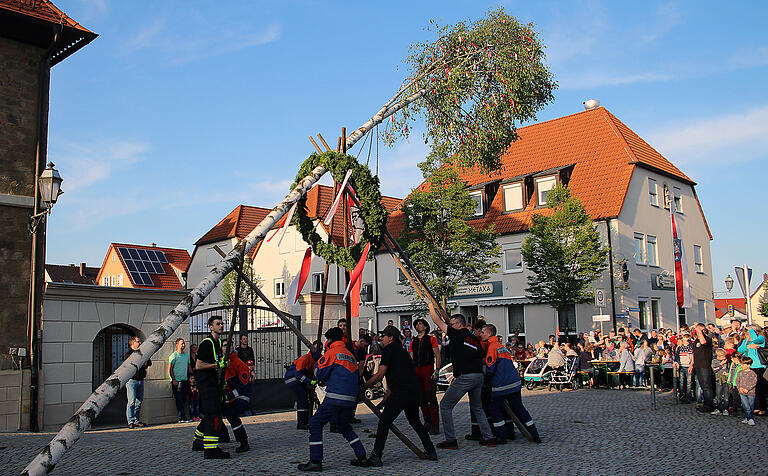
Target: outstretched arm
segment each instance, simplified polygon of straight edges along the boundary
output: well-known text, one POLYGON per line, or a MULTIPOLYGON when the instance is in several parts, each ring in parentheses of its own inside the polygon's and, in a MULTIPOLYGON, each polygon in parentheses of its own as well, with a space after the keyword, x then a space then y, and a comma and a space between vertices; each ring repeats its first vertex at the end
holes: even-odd
POLYGON ((382 380, 386 373, 387 369, 387 365, 380 365, 377 372, 365 383, 365 387, 372 387, 376 383, 382 380))
POLYGON ((448 325, 441 317, 436 310, 432 302, 428 302, 430 316, 435 324, 445 333, 447 334, 448 330, 448 325))

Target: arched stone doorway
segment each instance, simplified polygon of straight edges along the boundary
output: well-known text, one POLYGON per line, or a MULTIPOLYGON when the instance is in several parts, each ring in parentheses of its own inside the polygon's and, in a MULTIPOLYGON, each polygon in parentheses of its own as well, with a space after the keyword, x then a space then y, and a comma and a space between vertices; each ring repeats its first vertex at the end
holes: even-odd
MULTIPOLYGON (((114 324, 102 329, 93 340, 92 385, 94 390, 105 381, 124 360, 126 354, 130 348, 129 339, 134 336, 139 336, 143 341, 144 335, 140 330, 125 324, 114 324)), ((126 417, 125 413, 127 401, 125 388, 122 388, 115 397, 99 415, 92 426, 118 426, 126 424, 126 417)))

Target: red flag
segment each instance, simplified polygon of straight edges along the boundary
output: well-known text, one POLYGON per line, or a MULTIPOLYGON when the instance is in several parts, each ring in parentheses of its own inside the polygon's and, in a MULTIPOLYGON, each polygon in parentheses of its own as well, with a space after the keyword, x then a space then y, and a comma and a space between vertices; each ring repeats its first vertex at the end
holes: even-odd
POLYGON ((343 301, 346 303, 351 289, 361 277, 367 258, 370 248, 370 243, 367 243, 362 254, 360 259, 352 272, 350 276, 350 280, 348 284, 344 294, 343 301))
POLYGON ((691 308, 691 298, 688 278, 686 257, 682 242, 682 239, 678 232, 675 217, 674 205, 671 206, 671 220, 673 239, 674 262, 677 305, 682 308, 691 308))
POLYGON ((351 293, 352 299, 350 303, 351 317, 359 317, 360 299, 360 293, 361 289, 362 279, 358 279, 352 288, 351 293))
POLYGON ((312 248, 308 247, 304 255, 300 272, 294 279, 291 285, 289 296, 289 302, 295 304, 306 281, 309 273, 311 262, 312 248))
POLYGON ((269 243, 273 237, 274 238, 278 233, 282 232, 278 241, 278 247, 281 243, 287 229, 287 225, 289 225, 291 221, 295 211, 297 205, 294 203, 287 215, 284 221, 282 226, 271 235, 267 240, 269 243))

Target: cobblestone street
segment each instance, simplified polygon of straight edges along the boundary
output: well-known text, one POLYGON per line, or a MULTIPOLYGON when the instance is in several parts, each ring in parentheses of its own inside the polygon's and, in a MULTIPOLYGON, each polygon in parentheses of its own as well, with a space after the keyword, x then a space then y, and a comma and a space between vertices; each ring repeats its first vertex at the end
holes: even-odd
MULTIPOLYGON (((534 417, 543 439, 541 446, 520 438, 505 446, 486 448, 461 440, 459 450, 438 450, 439 462, 420 461, 391 433, 383 456, 384 468, 354 470, 348 463, 354 454, 340 435, 325 433, 325 474, 565 474, 635 475, 641 467, 653 473, 686 475, 713 474, 765 475, 768 469, 765 453, 744 451, 744 445, 754 448, 768 448, 767 420, 759 416, 756 428, 740 424, 740 418, 697 414, 693 405, 676 405, 669 393, 658 396, 658 410, 651 411, 649 392, 590 390, 551 392, 524 390, 524 402, 534 417)), ((190 452, 193 424, 166 425, 135 430, 119 429, 88 432, 57 466, 55 474, 101 475, 216 474, 296 474, 296 464, 308 460, 308 433, 295 430, 295 413, 289 412, 243 418, 249 434, 252 450, 244 455, 234 454, 234 442, 223 446, 233 452, 231 460, 222 461, 204 460, 201 453, 190 452)), ((0 474, 18 474, 43 444, 49 441, 53 434, 16 433, 0 435, 0 474)), ((362 422, 354 427, 370 452, 377 420, 361 404, 358 415, 362 422)), ((468 403, 464 400, 454 412, 460 440, 469 428, 468 403)), ((419 441, 402 416, 396 422, 415 441, 419 441)), ((443 440, 440 435, 432 437, 435 442, 443 440)))

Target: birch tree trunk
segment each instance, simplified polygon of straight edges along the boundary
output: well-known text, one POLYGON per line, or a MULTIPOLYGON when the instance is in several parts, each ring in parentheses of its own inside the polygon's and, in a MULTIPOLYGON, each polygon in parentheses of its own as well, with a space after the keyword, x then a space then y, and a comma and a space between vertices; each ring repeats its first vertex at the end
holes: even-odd
MULTIPOLYGON (((61 458, 82 436, 99 414, 115 396, 120 388, 137 372, 166 341, 195 308, 238 263, 239 256, 247 254, 253 247, 263 239, 272 227, 327 171, 323 166, 318 166, 295 187, 238 245, 234 247, 170 313, 131 356, 121 364, 107 380, 98 387, 54 437, 35 457, 22 472, 23 475, 40 475, 50 473, 61 458)), ((411 96, 395 102, 402 90, 370 119, 348 137, 346 143, 347 151, 371 129, 396 112, 422 96, 426 90, 419 91, 411 96)))

